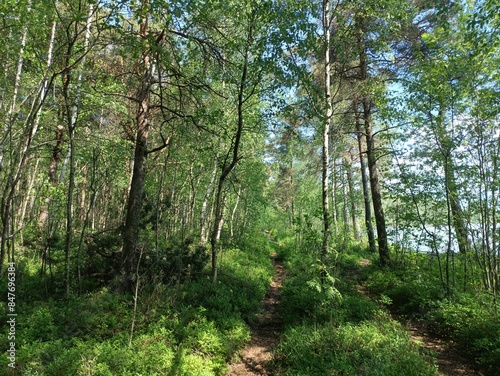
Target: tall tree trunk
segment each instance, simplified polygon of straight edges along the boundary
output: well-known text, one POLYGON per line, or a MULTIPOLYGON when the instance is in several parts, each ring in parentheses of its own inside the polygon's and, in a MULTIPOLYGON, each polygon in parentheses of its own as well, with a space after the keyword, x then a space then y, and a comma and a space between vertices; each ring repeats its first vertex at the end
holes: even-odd
MULTIPOLYGON (((330 0, 323 0, 323 23, 325 39, 325 65, 324 69, 325 83, 324 92, 326 108, 327 108, 324 125, 322 139, 322 200, 323 222, 323 234, 321 256, 321 260, 323 264, 322 269, 326 262, 326 258, 329 250, 331 233, 330 226, 330 215, 328 187, 329 183, 329 134, 333 111, 331 93, 331 66, 330 59, 331 37, 331 7, 330 0)), ((326 271, 323 268, 320 273, 323 281, 326 271)))
MULTIPOLYGON (((146 173, 145 167, 147 156, 147 143, 149 132, 149 123, 151 80, 151 72, 152 68, 149 55, 149 51, 143 51, 142 58, 138 65, 139 79, 139 87, 137 91, 136 97, 138 105, 136 114, 135 123, 136 130, 134 155, 132 175, 127 205, 125 223, 123 235, 122 266, 124 270, 124 274, 121 287, 126 291, 132 291, 135 260, 135 256, 138 245, 139 230, 141 218, 142 204, 146 173)), ((148 34, 148 12, 150 7, 149 0, 143 0, 141 6, 140 37, 145 40, 148 34)))
POLYGON ((289 165, 290 173, 290 187, 291 201, 290 208, 289 225, 291 229, 294 222, 295 216, 295 192, 294 171, 294 166, 293 161, 294 157, 293 150, 290 154, 290 167, 289 165))
MULTIPOLYGON (((378 176, 377 159, 375 153, 375 141, 373 133, 371 113, 372 107, 372 100, 365 94, 362 100, 364 127, 367 147, 366 152, 367 156, 370 181, 371 192, 377 231, 377 237, 379 256, 379 261, 382 266, 388 266, 390 262, 390 255, 388 245, 387 233, 381 193, 381 189, 378 176)), ((368 79, 367 69, 368 67, 368 62, 364 38, 364 19, 358 17, 356 21, 358 29, 358 44, 360 60, 360 77, 362 84, 366 84, 368 79)))
MULTIPOLYGON (((215 202, 215 214, 213 226, 210 239, 212 256, 211 254, 212 277, 213 283, 217 283, 218 273, 218 266, 217 262, 218 252, 218 242, 223 221, 223 214, 224 210, 223 199, 223 190, 226 179, 238 162, 240 158, 239 151, 243 130, 244 105, 247 98, 243 97, 247 85, 247 81, 249 58, 250 53, 249 49, 253 36, 253 26, 251 23, 249 26, 243 61, 241 76, 238 89, 237 118, 237 127, 232 147, 232 156, 230 162, 224 166, 218 181, 215 202)), ((231 153, 229 149, 227 158, 231 153)))
MULTIPOLYGON (((330 159, 328 168, 330 169, 328 180, 331 181, 331 192, 329 192, 330 196, 330 203, 329 207, 331 208, 330 213, 330 230, 336 237, 338 234, 338 230, 339 218, 341 218, 341 210, 339 204, 338 196, 339 190, 339 180, 337 159, 335 157, 331 157, 331 151, 333 148, 331 143, 329 149, 330 159)), ((330 138, 329 142, 332 143, 332 139, 330 138)))
MULTIPOLYGON (((46 271, 48 257, 50 250, 51 241, 56 220, 54 215, 51 215, 50 207, 52 202, 52 195, 48 195, 45 200, 44 205, 42 206, 38 221, 38 225, 44 239, 44 243, 42 255, 41 275, 44 276, 46 271)), ((56 126, 55 140, 56 142, 52 150, 52 155, 49 164, 48 174, 49 182, 52 187, 56 187, 59 181, 57 175, 57 167, 61 159, 62 154, 62 150, 64 127, 60 125, 56 126)))
MULTIPOLYGON (((19 149, 14 152, 2 196, 0 207, 0 216, 2 227, 0 242, 0 274, 1 274, 7 248, 7 240, 13 236, 13 227, 11 222, 15 192, 27 161, 33 140, 38 131, 41 109, 47 97, 49 81, 46 75, 40 84, 35 96, 32 100, 32 104, 23 126, 24 132, 19 149), (11 228, 11 234, 9 234, 9 228, 11 228)), ((52 50, 54 41, 53 36, 50 42, 47 63, 47 70, 51 67, 52 50)), ((16 79, 16 83, 20 85, 20 79, 22 68, 22 54, 18 62, 16 79)), ((15 96, 17 96, 17 90, 15 90, 15 96)), ((9 132, 12 131, 9 124, 9 132)), ((11 258, 15 256, 12 253, 11 258)))
POLYGON ((367 234, 370 252, 375 253, 376 251, 376 247, 374 231, 372 223, 372 216, 369 184, 368 177, 366 172, 367 170, 365 160, 363 144, 363 137, 364 133, 362 130, 360 115, 358 109, 358 104, 356 101, 354 104, 354 109, 356 120, 356 130, 359 154, 360 165, 360 169, 363 191, 363 197, 365 216, 365 223, 367 234))
MULTIPOLYGON (((23 68, 24 62, 24 52, 26 45, 28 29, 28 25, 26 22, 23 32, 20 43, 19 55, 16 67, 16 73, 14 81, 14 86, 13 91, 12 102, 7 113, 6 120, 4 123, 3 133, 0 136, 0 173, 4 167, 4 161, 5 157, 4 154, 5 144, 9 139, 8 135, 10 134, 13 121, 14 121, 14 113, 16 110, 17 103, 17 99, 21 82, 23 68)), ((31 1, 29 1, 27 10, 28 16, 31 11, 31 1)))
MULTIPOLYGON (((2 134, 0 136, 0 173, 4 170, 5 164, 5 144, 11 140, 12 132, 12 127, 14 120, 14 113, 16 109, 18 92, 21 84, 22 73, 24 61, 24 51, 26 44, 28 26, 26 23, 22 36, 20 46, 19 55, 16 67, 16 71, 12 101, 5 120, 2 134)), ((14 164, 8 173, 6 173, 5 186, 1 197, 0 204, 1 233, 0 244, 0 276, 2 271, 8 245, 7 241, 10 236, 9 231, 11 212, 12 198, 14 194, 15 187, 10 186, 14 183, 14 164)), ((31 2, 29 2, 28 9, 28 14, 31 10, 31 2)))
POLYGON ((444 123, 445 119, 444 109, 441 105, 436 121, 437 122, 436 137, 442 156, 442 160, 445 173, 445 185, 448 195, 449 204, 451 212, 453 228, 454 228, 458 244, 459 252, 465 256, 470 246, 467 231, 466 224, 463 211, 459 201, 459 197, 458 186, 455 175, 456 168, 452 158, 451 151, 452 145, 444 123))
POLYGON ((230 236, 232 240, 234 236, 234 222, 238 206, 241 194, 241 184, 238 189, 238 190, 235 202, 233 209, 231 213, 230 224, 230 236))
POLYGON ((352 168, 353 158, 351 150, 349 153, 349 157, 346 156, 344 160, 345 165, 347 182, 348 194, 346 198, 349 200, 350 208, 351 220, 353 228, 353 235, 355 240, 360 240, 360 235, 359 224, 357 218, 356 211, 356 198, 355 196, 354 185, 352 168))
MULTIPOLYGON (((66 206, 66 224, 65 247, 65 272, 66 296, 69 297, 71 281, 70 277, 71 265, 71 248, 73 240, 73 202, 75 183, 75 132, 80 108, 81 96, 81 88, 83 76, 82 71, 85 61, 85 54, 81 60, 81 68, 78 74, 75 86, 75 96, 71 99, 71 84, 72 72, 69 59, 79 33, 75 32, 75 35, 68 35, 68 40, 72 40, 68 45, 68 52, 66 58, 65 70, 62 76, 63 82, 63 93, 65 101, 65 106, 67 125, 67 129, 69 138, 68 143, 68 152, 66 160, 69 165, 69 177, 66 206)), ((84 46, 84 55, 88 49, 89 45, 92 20, 94 9, 93 5, 90 4, 86 27, 84 46)))
POLYGON ((368 99, 364 99, 363 105, 367 151, 368 166, 370 181, 371 192, 377 231, 377 238, 380 264, 383 266, 388 266, 390 262, 390 257, 387 238, 386 226, 381 193, 381 189, 379 181, 378 174, 375 151, 375 142, 372 129, 371 118, 371 101, 368 99))
MULTIPOLYGON (((33 170, 30 174, 31 175, 25 197, 21 207, 18 213, 17 226, 19 228, 23 227, 26 222, 25 217, 26 219, 26 213, 31 200, 31 206, 33 202, 34 193, 33 190, 36 178, 37 178, 38 172, 39 163, 41 158, 37 158, 36 163, 33 170)), ((21 238, 21 243, 23 243, 23 234, 22 230, 20 234, 21 238)))

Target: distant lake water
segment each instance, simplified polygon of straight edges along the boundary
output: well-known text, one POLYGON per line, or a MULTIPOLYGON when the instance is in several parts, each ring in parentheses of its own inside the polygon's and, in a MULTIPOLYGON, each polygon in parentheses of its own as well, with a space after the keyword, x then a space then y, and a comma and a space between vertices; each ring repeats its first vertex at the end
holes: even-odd
MULTIPOLYGON (((451 242, 450 244, 449 233, 447 226, 438 227, 432 226, 426 226, 425 230, 421 227, 398 227, 391 226, 387 228, 389 242, 396 245, 413 252, 426 253, 434 253, 436 250, 440 253, 444 253, 447 251, 449 242, 453 252, 458 252, 458 245, 454 229, 451 229, 451 242)), ((481 244, 482 240, 481 228, 480 224, 469 226, 468 231, 469 241, 477 244, 481 244)))

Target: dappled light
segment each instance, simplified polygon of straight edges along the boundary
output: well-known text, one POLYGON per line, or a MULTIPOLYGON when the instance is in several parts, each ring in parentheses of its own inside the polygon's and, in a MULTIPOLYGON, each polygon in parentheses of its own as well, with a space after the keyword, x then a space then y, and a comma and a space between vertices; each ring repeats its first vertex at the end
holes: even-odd
POLYGON ((4 0, 0 2, 0 313, 0 375, 325 376, 395 376, 458 375, 497 376, 500 366, 500 8, 498 1, 328 0, 153 0, 4 0))

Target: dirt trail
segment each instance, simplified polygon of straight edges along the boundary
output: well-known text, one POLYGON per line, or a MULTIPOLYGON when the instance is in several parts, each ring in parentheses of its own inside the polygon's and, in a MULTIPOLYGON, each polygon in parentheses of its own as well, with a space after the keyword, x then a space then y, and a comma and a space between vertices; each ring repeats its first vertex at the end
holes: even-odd
MULTIPOLYGON (((471 361, 463 357, 454 350, 451 343, 441 340, 430 332, 425 324, 415 320, 404 323, 396 314, 394 318, 403 323, 409 331, 411 338, 423 349, 435 354, 436 362, 439 376, 482 376, 481 372, 477 371, 470 365, 471 361)), ((369 295, 365 286, 360 285, 357 290, 364 295, 369 295)), ((363 259, 360 262, 360 267, 364 267, 370 264, 369 260, 363 259)))
POLYGON ((268 362, 272 359, 272 350, 279 342, 279 337, 283 324, 280 312, 280 291, 285 274, 285 270, 282 263, 273 258, 273 262, 275 270, 275 274, 262 304, 261 312, 256 315, 256 321, 250 325, 252 333, 251 341, 242 352, 240 359, 237 363, 233 363, 227 376, 270 375, 274 374, 268 362))

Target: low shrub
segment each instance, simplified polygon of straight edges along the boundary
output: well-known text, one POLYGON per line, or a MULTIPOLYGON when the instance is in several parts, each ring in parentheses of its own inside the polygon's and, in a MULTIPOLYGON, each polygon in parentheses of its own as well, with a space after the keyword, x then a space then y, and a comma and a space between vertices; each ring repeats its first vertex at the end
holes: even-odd
MULTIPOLYGON (((129 344, 129 336, 133 310, 131 297, 115 293, 105 288, 63 301, 51 299, 19 302, 19 311, 23 312, 17 321, 16 354, 16 368, 14 374, 63 376, 70 375, 162 375, 211 376, 224 375, 227 371, 227 363, 250 338, 249 328, 245 321, 250 321, 258 309, 274 271, 269 255, 269 248, 246 250, 233 249, 223 252, 218 283, 214 284, 206 271, 200 274, 205 277, 174 284, 152 284, 147 276, 142 276, 133 341, 129 344)), ((8 361, 6 356, 0 358, 0 369, 8 370, 8 361)), ((8 344, 4 340, 0 344, 1 351, 6 352, 8 344)), ((0 307, 5 309, 5 302, 0 307)))
POLYGON ((377 268, 368 274, 365 284, 368 288, 370 292, 376 295, 385 294, 390 290, 393 289, 401 284, 401 280, 399 276, 395 273, 390 270, 377 268))
POLYGON ((436 366, 428 364, 420 353, 416 345, 412 343, 406 331, 386 314, 378 313, 374 321, 365 321, 358 324, 346 324, 338 326, 331 325, 316 327, 309 325, 298 326, 290 329, 283 334, 281 344, 277 351, 277 357, 288 375, 336 375, 397 376, 404 375, 413 376, 437 375, 436 366))
POLYGON ((444 300, 437 305, 436 309, 430 312, 427 317, 434 331, 454 341, 458 349, 465 354, 471 355, 488 375, 495 375, 500 367, 500 318, 490 311, 473 296, 464 294, 453 300, 444 300))

